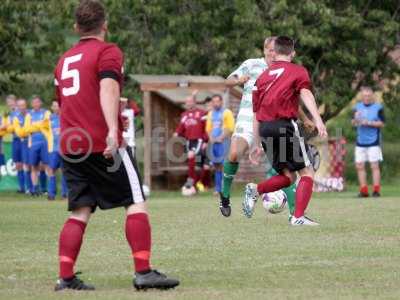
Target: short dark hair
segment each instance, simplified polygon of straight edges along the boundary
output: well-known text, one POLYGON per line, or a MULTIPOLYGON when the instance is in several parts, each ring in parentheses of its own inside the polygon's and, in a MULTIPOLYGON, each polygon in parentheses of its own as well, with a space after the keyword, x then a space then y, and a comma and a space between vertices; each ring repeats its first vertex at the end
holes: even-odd
POLYGON ((286 55, 290 55, 294 50, 294 40, 286 36, 278 36, 275 41, 274 49, 276 53, 277 54, 286 55))
POLYGON ((103 7, 102 3, 96 0, 82 0, 78 6, 75 11, 75 21, 78 27, 78 29, 81 35, 96 34, 100 33, 102 27, 105 22, 106 18, 104 6, 103 7))
POLYGON ((211 102, 212 98, 209 96, 208 96, 204 99, 204 103, 208 103, 211 102))
POLYGON ((214 97, 219 98, 220 101, 223 101, 223 97, 219 94, 215 94, 213 95, 212 95, 211 99, 216 98, 214 97))

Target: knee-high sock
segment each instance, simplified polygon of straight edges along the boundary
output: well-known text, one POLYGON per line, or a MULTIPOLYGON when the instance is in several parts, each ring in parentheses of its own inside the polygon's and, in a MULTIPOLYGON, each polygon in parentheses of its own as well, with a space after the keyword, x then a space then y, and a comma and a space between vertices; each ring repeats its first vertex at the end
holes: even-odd
POLYGON ((302 176, 298 184, 296 192, 296 200, 295 211, 294 216, 297 218, 304 216, 305 211, 308 205, 312 195, 313 188, 313 184, 314 182, 312 178, 307 176, 302 176))
POLYGON ((18 170, 17 173, 18 182, 19 186, 19 191, 20 191, 24 192, 25 190, 25 180, 24 171, 22 170, 18 170))
POLYGON ((215 191, 219 193, 221 192, 222 187, 223 171, 219 170, 216 170, 214 174, 215 186, 215 191))
MULTIPOLYGON (((288 187, 282 189, 285 193, 287 197, 288 206, 290 214, 292 215, 294 214, 295 206, 295 200, 296 184, 293 184, 288 187)), ((266 178, 269 178, 278 174, 273 168, 269 168, 266 174, 266 178)))
POLYGON ((149 221, 147 214, 143 213, 135 213, 127 216, 125 227, 126 238, 131 248, 133 258, 136 272, 144 272, 150 270, 151 242, 151 229, 149 221))
POLYGON ((48 195, 52 197, 55 197, 57 193, 57 186, 56 177, 54 174, 53 176, 49 176, 48 181, 48 195))
POLYGON ((45 192, 47 189, 47 176, 45 171, 40 171, 39 179, 40 183, 40 188, 42 192, 45 192))
POLYGON ((291 183, 290 179, 287 176, 283 175, 276 175, 268 179, 257 185, 257 190, 260 195, 264 193, 267 193, 276 191, 289 186, 291 183))
POLYGON ((25 186, 25 190, 28 191, 32 193, 33 192, 33 188, 31 176, 31 171, 24 171, 25 186))
POLYGON ((188 177, 193 179, 195 183, 197 181, 197 177, 195 168, 196 164, 196 158, 194 157, 192 158, 188 158, 188 177))
POLYGON ((79 254, 86 226, 84 222, 74 219, 69 218, 66 222, 60 234, 59 241, 59 264, 60 268, 59 273, 59 277, 65 279, 71 279, 74 275, 74 271, 73 269, 77 258, 79 254))
POLYGON ((230 193, 231 187, 234 177, 235 176, 237 172, 239 167, 239 163, 235 162, 226 161, 224 164, 223 177, 223 185, 222 192, 224 197, 230 197, 230 193))
POLYGON ((209 169, 202 168, 200 175, 199 182, 200 180, 202 184, 203 183, 206 186, 210 185, 209 184, 209 179, 208 179, 210 171, 209 169))
POLYGON ((61 178, 61 195, 63 198, 67 197, 68 193, 68 190, 66 180, 64 175, 62 175, 61 178))

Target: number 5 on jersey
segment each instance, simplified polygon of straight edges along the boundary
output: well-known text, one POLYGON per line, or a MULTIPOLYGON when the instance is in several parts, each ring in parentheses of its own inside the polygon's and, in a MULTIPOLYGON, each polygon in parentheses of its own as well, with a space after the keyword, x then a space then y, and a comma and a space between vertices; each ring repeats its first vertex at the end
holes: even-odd
POLYGON ((73 56, 65 58, 62 69, 61 80, 71 79, 72 77, 72 86, 67 88, 64 87, 62 90, 62 94, 65 96, 70 96, 75 95, 79 92, 80 88, 80 74, 78 70, 76 69, 69 69, 70 65, 71 64, 80 61, 82 58, 82 54, 78 54, 73 56))

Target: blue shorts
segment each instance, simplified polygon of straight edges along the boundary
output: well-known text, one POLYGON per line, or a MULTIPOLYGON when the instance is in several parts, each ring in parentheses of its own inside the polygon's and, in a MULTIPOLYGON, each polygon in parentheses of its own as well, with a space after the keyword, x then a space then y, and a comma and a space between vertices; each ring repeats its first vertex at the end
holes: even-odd
POLYGON ((32 166, 38 166, 42 161, 42 163, 47 165, 48 163, 48 152, 47 143, 45 142, 38 142, 38 143, 31 144, 33 145, 29 148, 29 164, 32 166))
POLYGON ((58 151, 54 151, 54 152, 49 153, 48 160, 48 165, 51 169, 55 170, 61 168, 62 166, 62 161, 60 153, 58 151))
POLYGON ((208 151, 208 156, 213 164, 220 164, 224 162, 225 152, 225 150, 226 148, 224 143, 215 143, 211 145, 211 151, 208 151))
POLYGON ((28 141, 27 139, 23 141, 21 141, 22 163, 28 165, 29 163, 29 152, 28 141))
POLYGON ((2 153, 0 153, 0 166, 6 165, 5 164, 5 155, 2 153))
POLYGON ((14 163, 21 163, 22 161, 22 143, 20 138, 16 137, 14 137, 12 141, 12 159, 14 163))

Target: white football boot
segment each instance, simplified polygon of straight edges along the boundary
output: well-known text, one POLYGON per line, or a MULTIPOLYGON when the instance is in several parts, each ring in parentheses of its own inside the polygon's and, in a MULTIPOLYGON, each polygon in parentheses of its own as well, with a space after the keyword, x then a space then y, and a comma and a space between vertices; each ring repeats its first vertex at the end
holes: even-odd
POLYGON ((257 185, 253 183, 250 183, 246 185, 244 198, 242 204, 243 211, 245 216, 249 218, 251 218, 253 214, 255 206, 256 201, 257 202, 259 195, 257 191, 257 185))
POLYGON ((304 216, 297 218, 294 216, 293 215, 290 221, 290 224, 293 226, 304 226, 302 225, 311 226, 319 226, 320 224, 312 220, 307 217, 304 216))

